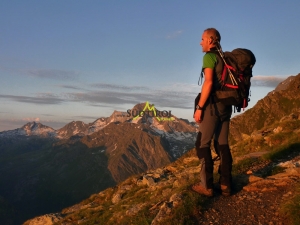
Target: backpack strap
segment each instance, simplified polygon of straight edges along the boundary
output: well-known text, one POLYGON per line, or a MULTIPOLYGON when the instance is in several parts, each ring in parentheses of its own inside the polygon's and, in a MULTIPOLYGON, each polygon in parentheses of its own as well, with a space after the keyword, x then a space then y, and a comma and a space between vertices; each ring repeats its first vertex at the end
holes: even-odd
POLYGON ((202 67, 202 71, 200 73, 198 81, 198 86, 201 86, 203 81, 203 76, 204 70, 202 67))

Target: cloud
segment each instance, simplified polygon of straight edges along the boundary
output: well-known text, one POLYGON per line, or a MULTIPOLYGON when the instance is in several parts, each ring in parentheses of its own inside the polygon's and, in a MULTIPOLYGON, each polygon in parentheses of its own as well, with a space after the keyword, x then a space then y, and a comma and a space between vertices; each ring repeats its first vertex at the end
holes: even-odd
POLYGON ((59 104, 63 102, 64 100, 61 99, 56 97, 50 96, 42 96, 42 95, 38 97, 20 96, 14 95, 1 95, 0 93, 0 98, 9 99, 15 101, 24 103, 41 104, 59 104))
POLYGON ((35 121, 36 122, 40 122, 40 118, 36 117, 37 118, 23 118, 20 120, 30 122, 35 121))
POLYGON ((287 77, 279 76, 262 76, 258 75, 260 76, 253 76, 251 79, 251 85, 254 86, 262 86, 275 88, 278 84, 286 79, 287 79, 287 77))
POLYGON ((175 31, 166 35, 165 38, 168 39, 172 39, 176 38, 182 34, 183 32, 183 30, 179 30, 175 31))
POLYGON ((53 114, 40 114, 43 116, 52 117, 56 115, 53 114))
POLYGON ((146 88, 146 90, 141 89, 140 91, 131 92, 126 90, 132 90, 136 86, 122 86, 121 90, 117 89, 116 91, 112 90, 108 91, 103 90, 101 91, 93 91, 82 93, 67 93, 69 101, 85 102, 92 106, 101 107, 104 105, 107 107, 114 107, 126 104, 130 104, 134 105, 139 103, 148 101, 153 104, 157 106, 169 107, 178 108, 184 108, 182 109, 192 108, 194 99, 199 91, 199 87, 193 85, 183 84, 181 88, 179 84, 175 84, 168 87, 163 87, 160 89, 154 89, 146 88), (195 91, 190 90, 194 89, 195 91))
POLYGON ((87 90, 85 89, 84 88, 71 85, 59 85, 59 87, 68 89, 79 90, 87 90))
MULTIPOLYGON (((98 103, 94 104, 90 103, 92 104, 88 104, 89 106, 98 107, 102 107, 100 108, 106 107, 107 108, 111 108, 111 105, 97 104, 98 103)), ((118 107, 116 106, 115 106, 116 108, 118 107)))
POLYGON ((94 120, 98 119, 100 117, 94 116, 96 117, 90 116, 73 116, 73 118, 85 119, 89 119, 94 120))
POLYGON ((148 87, 144 86, 129 86, 119 85, 104 83, 97 83, 95 84, 91 84, 91 87, 93 87, 101 89, 117 90, 124 91, 132 91, 130 92, 138 91, 142 91, 140 90, 146 91, 151 90, 148 87))
POLYGON ((41 78, 49 79, 60 80, 68 81, 77 79, 79 73, 74 71, 70 71, 54 69, 28 69, 24 72, 30 76, 41 78))
POLYGON ((68 98, 72 101, 83 102, 87 102, 95 104, 95 103, 116 104, 132 103, 136 102, 133 99, 131 102, 129 98, 128 100, 128 96, 132 96, 132 94, 126 92, 122 92, 120 93, 119 91, 115 92, 109 91, 98 91, 96 92, 76 93, 68 93, 68 98))
MULTIPOLYGON (((0 95, 0 98, 4 98, 19 102, 35 104, 60 104, 64 102, 76 102, 95 107, 106 107, 115 109, 117 108, 121 109, 126 105, 133 105, 147 101, 153 104, 160 109, 169 108, 188 109, 192 109, 194 104, 194 99, 201 89, 197 84, 179 83, 170 83, 163 86, 156 86, 152 87, 131 85, 122 85, 106 83, 98 83, 94 84, 89 84, 90 90, 71 85, 62 85, 62 87, 72 90, 69 92, 56 94, 50 93, 37 93, 35 97, 26 96, 0 95)), ((286 78, 282 76, 254 76, 251 80, 252 86, 258 86, 275 87, 286 78)))
POLYGON ((102 90, 97 91, 85 90, 80 92, 76 92, 77 88, 72 86, 70 89, 75 91, 73 92, 56 94, 50 93, 37 93, 35 97, 28 96, 6 95, 0 95, 0 98, 8 99, 12 101, 39 105, 54 104, 60 104, 64 102, 77 102, 96 107, 109 107, 122 109, 123 106, 129 104, 134 105, 139 103, 148 101, 158 107, 167 107, 187 109, 193 107, 193 102, 195 97, 199 91, 199 86, 188 84, 169 84, 162 87, 158 87, 151 89, 151 87, 139 86, 131 86, 108 84, 104 84, 94 84, 102 90), (109 90, 106 89, 107 86, 109 90))

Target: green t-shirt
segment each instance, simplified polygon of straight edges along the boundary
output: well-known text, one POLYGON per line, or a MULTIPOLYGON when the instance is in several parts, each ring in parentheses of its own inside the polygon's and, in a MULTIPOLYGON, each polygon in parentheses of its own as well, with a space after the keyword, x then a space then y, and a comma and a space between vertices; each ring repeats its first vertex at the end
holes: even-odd
POLYGON ((203 70, 205 68, 209 68, 214 69, 215 66, 217 61, 216 54, 214 53, 206 53, 203 58, 203 68, 202 66, 203 70))
POLYGON ((221 76, 223 68, 223 64, 219 62, 218 61, 217 57, 215 53, 209 52, 210 53, 206 53, 203 57, 203 67, 202 65, 203 70, 206 68, 210 68, 214 70, 213 83, 213 89, 216 90, 220 89, 222 81, 221 80, 221 76))

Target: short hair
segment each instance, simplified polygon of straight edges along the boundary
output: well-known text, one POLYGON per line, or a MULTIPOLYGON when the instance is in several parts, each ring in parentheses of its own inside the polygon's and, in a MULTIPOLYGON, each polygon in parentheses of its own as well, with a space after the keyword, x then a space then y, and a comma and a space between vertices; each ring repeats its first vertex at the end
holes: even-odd
POLYGON ((208 33, 207 34, 215 40, 218 40, 219 42, 221 41, 221 37, 219 31, 214 28, 208 28, 205 30, 203 31, 208 33))

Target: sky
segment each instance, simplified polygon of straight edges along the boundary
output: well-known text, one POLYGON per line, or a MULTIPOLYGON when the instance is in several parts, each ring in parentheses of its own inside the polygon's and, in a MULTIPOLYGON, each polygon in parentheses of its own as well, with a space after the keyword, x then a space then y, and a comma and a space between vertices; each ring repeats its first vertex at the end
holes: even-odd
POLYGON ((160 0, 112 0, 108 1, 94 0, 0 0, 0 131, 16 129, 29 122, 35 121, 58 129, 72 121, 80 121, 90 123, 101 117, 108 117, 116 110, 125 112, 136 104, 148 101, 160 110, 171 111, 175 116, 193 121, 193 109, 194 99, 201 89, 197 84, 202 65, 203 52, 199 44, 204 29, 211 27, 217 28, 221 34, 223 51, 230 51, 236 48, 248 48, 255 54, 257 61, 253 69, 250 108, 276 87, 278 83, 290 76, 300 74, 300 31, 299 27, 300 15, 300 2, 292 0, 227 0, 225 5, 217 1, 187 0, 164 1, 160 0))

